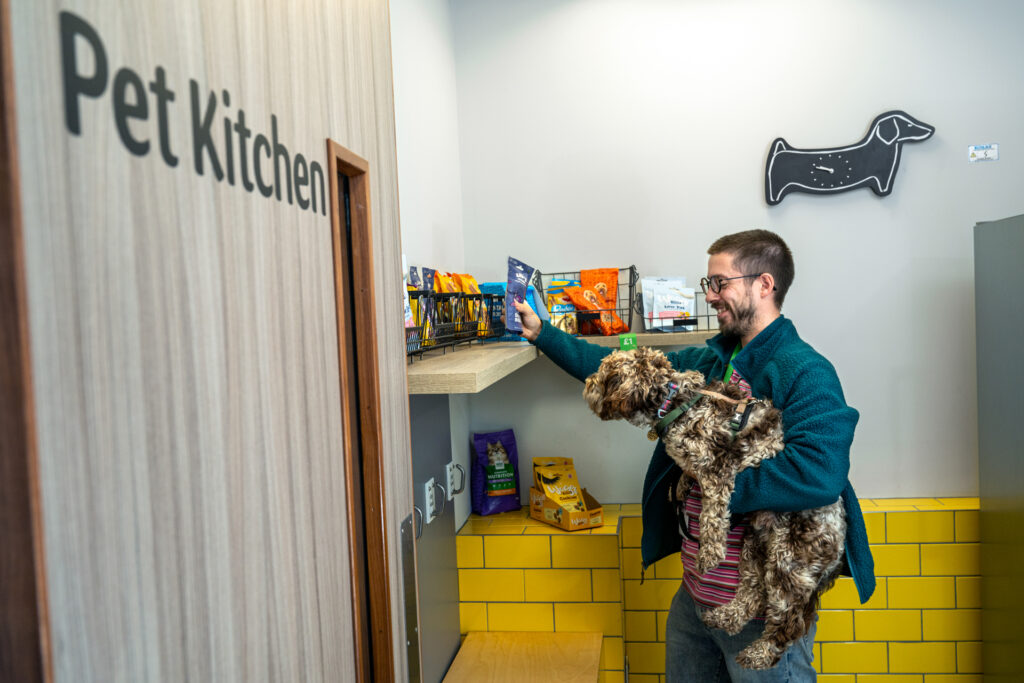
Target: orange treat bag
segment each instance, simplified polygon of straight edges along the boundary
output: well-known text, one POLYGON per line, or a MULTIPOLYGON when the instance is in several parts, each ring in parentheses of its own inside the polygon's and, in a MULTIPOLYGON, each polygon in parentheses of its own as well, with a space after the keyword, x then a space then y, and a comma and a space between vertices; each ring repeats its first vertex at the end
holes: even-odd
POLYGON ((580 287, 567 287, 564 291, 570 298, 578 311, 599 313, 599 317, 594 321, 600 333, 606 336, 616 334, 615 329, 626 329, 619 317, 613 311, 609 310, 606 302, 591 289, 580 287))
POLYGON ((601 308, 606 309, 610 315, 601 314, 602 319, 610 325, 610 332, 603 332, 607 334, 616 334, 629 331, 627 327, 615 312, 617 302, 618 284, 618 268, 600 268, 581 271, 581 284, 584 290, 590 289, 603 300, 604 304, 601 308))

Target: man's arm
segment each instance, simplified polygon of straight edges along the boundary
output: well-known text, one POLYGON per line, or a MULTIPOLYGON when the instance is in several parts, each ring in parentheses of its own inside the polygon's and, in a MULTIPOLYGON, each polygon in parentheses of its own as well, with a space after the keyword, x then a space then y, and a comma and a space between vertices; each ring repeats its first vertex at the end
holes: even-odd
POLYGON ((514 302, 523 326, 522 335, 560 367, 571 375, 582 381, 597 371, 603 358, 615 349, 591 344, 579 338, 571 336, 547 323, 543 323, 527 303, 514 302))
POLYGON ((730 508, 735 514, 764 509, 779 511, 793 511, 816 508, 836 502, 847 483, 849 470, 849 452, 859 415, 856 410, 846 405, 838 379, 830 365, 824 361, 801 373, 790 389, 787 396, 773 396, 773 401, 782 411, 785 448, 773 458, 763 461, 759 467, 746 469, 738 475, 730 508))

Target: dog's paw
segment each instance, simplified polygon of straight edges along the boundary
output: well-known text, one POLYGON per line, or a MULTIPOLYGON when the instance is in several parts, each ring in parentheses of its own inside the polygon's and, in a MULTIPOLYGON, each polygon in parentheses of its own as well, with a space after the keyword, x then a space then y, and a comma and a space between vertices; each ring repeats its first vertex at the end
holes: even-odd
POLYGON ((768 642, 762 639, 758 639, 752 643, 740 653, 736 658, 737 663, 742 667, 746 669, 757 670, 765 670, 773 667, 779 662, 782 653, 778 651, 768 642))
POLYGON ((701 616, 703 621, 709 628, 720 629, 731 635, 735 635, 739 633, 745 625, 747 621, 742 614, 726 605, 714 608, 703 612, 701 616))

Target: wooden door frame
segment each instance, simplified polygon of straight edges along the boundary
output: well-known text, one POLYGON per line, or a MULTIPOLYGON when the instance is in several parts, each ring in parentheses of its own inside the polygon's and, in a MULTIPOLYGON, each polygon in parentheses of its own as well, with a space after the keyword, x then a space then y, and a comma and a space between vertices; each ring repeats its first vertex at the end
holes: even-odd
POLYGON ((43 537, 29 333, 17 142, 10 5, 9 0, 0 0, 0 171, 0 540, 0 653, 0 680, 33 683, 53 680, 43 537))
POLYGON ((361 681, 394 681, 394 673, 385 498, 375 304, 369 163, 328 138, 327 142, 332 234, 334 255, 339 367, 342 402, 354 391, 358 394, 358 434, 350 420, 343 417, 350 564, 357 679, 361 681), (342 188, 339 176, 346 176, 349 185, 351 237, 344 229, 340 203, 342 188), (352 321, 346 320, 346 299, 350 296, 352 321), (352 272, 347 272, 344 250, 349 250, 352 272), (349 322, 357 333, 346 343, 349 322), (353 355, 357 358, 354 377, 349 376, 353 355), (349 292, 349 281, 355 283, 349 292))

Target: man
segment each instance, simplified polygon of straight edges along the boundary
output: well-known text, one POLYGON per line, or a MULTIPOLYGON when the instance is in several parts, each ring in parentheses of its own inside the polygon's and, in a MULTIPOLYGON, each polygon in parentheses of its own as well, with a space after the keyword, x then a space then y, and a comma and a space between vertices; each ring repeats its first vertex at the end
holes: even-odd
MULTIPOLYGON (((708 305, 716 309, 720 332, 703 347, 692 347, 666 354, 676 370, 699 370, 708 380, 723 379, 757 398, 768 398, 782 411, 785 448, 773 458, 738 474, 730 508, 735 517, 726 560, 703 576, 695 571, 700 500, 699 486, 684 501, 694 540, 681 538, 677 513, 668 496, 680 473, 659 440, 648 467, 642 499, 643 532, 641 548, 643 570, 664 557, 681 551, 685 578, 670 607, 666 633, 666 673, 669 683, 815 681, 812 648, 815 628, 789 649, 777 666, 767 671, 744 670, 734 661, 737 654, 760 635, 764 621, 754 619, 736 637, 705 627, 699 616, 703 610, 729 602, 736 591, 738 555, 747 513, 758 510, 793 511, 827 506, 842 496, 848 524, 844 573, 853 576, 862 603, 867 601, 875 587, 873 564, 859 503, 848 480, 849 451, 858 417, 857 411, 847 406, 833 365, 800 339, 792 322, 781 314, 782 304, 795 275, 792 254, 782 238, 768 230, 751 230, 721 237, 709 249, 708 274, 701 282, 708 305)), ((540 321, 526 304, 518 304, 524 336, 567 372, 583 381, 612 349, 587 343, 540 321)))

